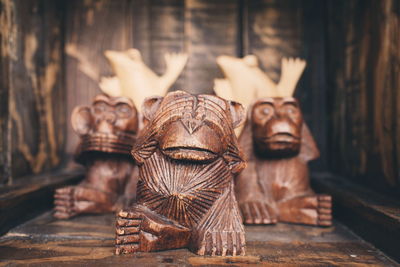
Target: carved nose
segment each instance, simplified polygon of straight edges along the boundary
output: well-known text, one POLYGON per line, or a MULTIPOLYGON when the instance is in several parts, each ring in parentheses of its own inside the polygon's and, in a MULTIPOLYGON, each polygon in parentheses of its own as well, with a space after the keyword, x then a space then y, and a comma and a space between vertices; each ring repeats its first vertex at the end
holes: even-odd
POLYGON ((101 133, 112 134, 113 132, 113 124, 109 122, 106 120, 101 120, 98 125, 97 130, 97 131, 101 133))
POLYGON ((187 119, 182 119, 181 122, 186 130, 189 134, 192 134, 200 128, 202 124, 202 121, 192 118, 185 118, 187 119))
POLYGON ((293 128, 291 124, 286 120, 278 120, 273 123, 271 128, 273 133, 291 133, 293 132, 293 128))
POLYGON ((115 124, 114 123, 116 119, 116 115, 112 112, 106 112, 104 115, 103 119, 107 122, 111 124, 115 124))

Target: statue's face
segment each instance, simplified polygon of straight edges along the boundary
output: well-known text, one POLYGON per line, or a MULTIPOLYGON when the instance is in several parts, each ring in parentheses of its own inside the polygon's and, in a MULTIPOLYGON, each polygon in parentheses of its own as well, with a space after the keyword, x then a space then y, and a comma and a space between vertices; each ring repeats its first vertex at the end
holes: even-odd
MULTIPOLYGON (((227 101, 218 97, 210 95, 200 95, 196 96, 181 91, 177 91, 168 94, 165 98, 152 98, 145 101, 142 109, 148 121, 146 128, 142 131, 138 142, 133 149, 133 155, 139 161, 151 155, 147 151, 159 149, 163 155, 174 160, 194 162, 210 162, 222 156, 226 156, 233 149, 237 149, 232 154, 238 153, 237 142, 233 129, 239 125, 244 119, 244 111, 242 106, 235 102, 227 101)), ((239 163, 243 159, 237 159, 239 163)))
POLYGON ((133 104, 128 98, 122 97, 110 98, 104 95, 98 95, 95 99, 91 108, 91 113, 93 117, 93 133, 111 134, 109 135, 117 134, 123 132, 132 133, 132 134, 136 133, 138 126, 138 120, 137 111, 133 104))
POLYGON ((81 139, 81 151, 93 151, 114 152, 118 153, 129 154, 135 139, 135 135, 138 129, 138 116, 137 111, 133 103, 130 99, 123 97, 109 97, 105 95, 97 95, 91 106, 84 106, 76 107, 73 112, 71 118, 72 127, 76 133, 80 135, 81 139))
POLYGON ((298 154, 300 150, 303 119, 297 100, 291 97, 287 97, 283 98, 265 98, 261 99, 254 104, 252 110, 251 115, 253 139, 254 148, 257 154, 261 156, 289 156, 298 154))

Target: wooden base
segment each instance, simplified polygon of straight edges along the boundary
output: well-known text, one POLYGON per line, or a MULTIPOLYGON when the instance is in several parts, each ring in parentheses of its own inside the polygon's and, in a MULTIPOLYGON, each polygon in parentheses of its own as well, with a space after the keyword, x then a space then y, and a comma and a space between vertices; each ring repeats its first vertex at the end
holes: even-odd
POLYGON ((173 265, 198 266, 202 265, 235 266, 251 266, 259 264, 266 266, 358 266, 364 265, 383 266, 398 266, 394 262, 377 249, 360 239, 340 223, 334 222, 333 227, 325 228, 286 224, 279 224, 272 226, 246 226, 247 256, 227 257, 207 257, 197 256, 186 249, 181 249, 158 252, 146 253, 142 252, 128 255, 114 255, 115 229, 115 218, 113 214, 93 216, 79 216, 68 221, 56 220, 48 212, 12 230, 6 235, 0 238, 0 266, 19 264, 31 264, 37 266, 69 266, 73 265, 100 266, 155 266, 172 264, 173 265))

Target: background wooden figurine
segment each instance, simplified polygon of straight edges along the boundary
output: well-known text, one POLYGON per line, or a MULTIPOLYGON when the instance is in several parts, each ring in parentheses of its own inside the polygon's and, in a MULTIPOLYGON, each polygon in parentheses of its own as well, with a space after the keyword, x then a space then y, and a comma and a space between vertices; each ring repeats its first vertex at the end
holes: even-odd
POLYGON ((55 193, 55 209, 54 217, 61 219, 66 219, 82 213, 103 213, 116 211, 129 204, 135 199, 136 186, 138 173, 137 167, 130 156, 130 151, 135 141, 135 137, 138 127, 138 120, 137 111, 132 101, 125 97, 109 97, 105 95, 97 95, 94 100, 92 106, 80 106, 75 108, 71 117, 71 121, 74 131, 82 138, 76 154, 76 160, 86 166, 86 175, 83 181, 78 185, 57 189, 55 193))
POLYGON ((188 247, 194 252, 200 255, 244 255, 245 251, 244 229, 233 189, 233 175, 242 170, 245 166, 234 130, 244 119, 244 111, 241 105, 235 102, 224 100, 216 96, 206 95, 195 96, 181 91, 168 93, 164 98, 158 97, 149 98, 143 103, 142 112, 149 122, 141 133, 131 153, 139 165, 139 177, 137 195, 137 203, 131 208, 119 212, 117 219, 116 254, 144 251, 152 251, 188 247))
POLYGON ((282 59, 282 66, 281 79, 277 85, 264 73, 259 69, 256 58, 251 55, 241 59, 225 56, 219 57, 217 61, 227 78, 218 80, 215 84, 215 93, 237 101, 243 101, 248 108, 248 118, 244 128, 240 135, 239 142, 244 149, 248 162, 248 167, 236 177, 236 194, 245 223, 252 224, 271 224, 279 221, 324 226, 332 225, 331 206, 331 197, 327 195, 316 195, 312 190, 309 184, 309 178, 308 161, 319 158, 319 150, 310 132, 303 119, 298 101, 292 96, 298 81, 306 65, 305 61, 298 59, 282 59))

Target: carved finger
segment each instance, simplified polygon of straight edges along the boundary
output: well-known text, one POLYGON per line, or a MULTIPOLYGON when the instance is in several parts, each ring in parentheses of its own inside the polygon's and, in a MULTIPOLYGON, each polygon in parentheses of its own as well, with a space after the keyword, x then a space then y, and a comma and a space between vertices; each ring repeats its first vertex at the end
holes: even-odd
POLYGON ((60 219, 68 219, 76 215, 76 213, 72 213, 71 211, 71 213, 56 211, 53 215, 55 218, 60 219))
POLYGON ((133 253, 138 251, 139 247, 139 245, 137 244, 130 244, 128 245, 116 245, 116 252, 115 250, 116 255, 125 254, 133 253))
POLYGON ((72 211, 73 210, 69 207, 65 206, 55 206, 54 209, 56 211, 64 213, 71 213, 72 211))
POLYGON ((71 201, 56 199, 54 202, 55 206, 60 206, 69 207, 69 208, 73 207, 73 202, 71 201))
POLYGON ((244 203, 240 205, 241 207, 241 211, 244 218, 245 223, 248 224, 252 224, 253 222, 252 215, 251 217, 250 209, 248 203, 244 203))
POLYGON ((262 223, 264 224, 268 224, 273 223, 272 221, 271 214, 266 205, 263 203, 257 202, 259 203, 256 203, 259 209, 261 215, 262 223))
POLYGON ((211 255, 212 253, 213 245, 213 241, 212 234, 209 232, 206 233, 205 242, 205 250, 203 255, 211 255))
POLYGON ((252 202, 249 206, 250 206, 250 211, 252 215, 253 219, 253 223, 256 224, 261 224, 262 221, 260 212, 257 205, 255 205, 257 204, 252 202))
POLYGON ((116 238, 116 243, 117 245, 124 244, 139 243, 139 233, 135 234, 129 235, 117 235, 116 238))
POLYGON ((116 234, 119 235, 128 235, 135 234, 139 233, 139 227, 117 227, 116 230, 116 234))
POLYGON ((54 196, 55 199, 68 200, 72 200, 73 198, 71 194, 58 193, 57 192, 54 196))
POLYGON ((212 240, 211 256, 215 256, 217 251, 217 234, 216 232, 212 232, 211 234, 212 240))
POLYGON ((332 210, 328 208, 318 208, 318 212, 319 214, 330 215, 332 212, 332 210))
POLYGON ((67 195, 72 194, 72 192, 74 188, 75 187, 64 187, 62 188, 56 189, 56 194, 60 194, 67 195))
POLYGON ((117 218, 116 223, 117 226, 125 227, 134 226, 138 227, 140 224, 142 220, 140 219, 131 219, 117 218))
POLYGON ((327 227, 332 226, 332 221, 330 220, 318 220, 318 225, 322 226, 326 226, 327 227))
POLYGON ((219 255, 224 256, 228 255, 227 254, 228 246, 228 233, 224 231, 221 234, 220 232, 221 246, 221 254, 219 255))
POLYGON ((330 195, 320 194, 322 195, 318 195, 318 199, 321 203, 321 201, 327 202, 331 202, 332 201, 332 197, 330 195))
POLYGON ((245 255, 245 236, 244 232, 241 232, 237 233, 237 255, 243 255, 241 256, 245 255))
POLYGON ((142 214, 136 211, 133 211, 121 210, 118 214, 119 217, 129 219, 142 219, 142 214))

